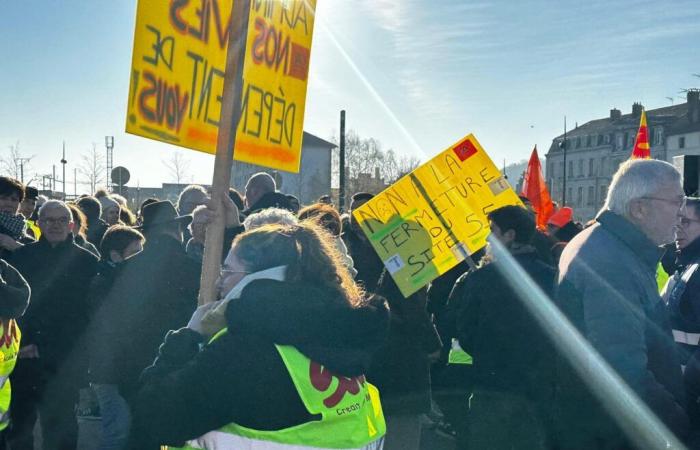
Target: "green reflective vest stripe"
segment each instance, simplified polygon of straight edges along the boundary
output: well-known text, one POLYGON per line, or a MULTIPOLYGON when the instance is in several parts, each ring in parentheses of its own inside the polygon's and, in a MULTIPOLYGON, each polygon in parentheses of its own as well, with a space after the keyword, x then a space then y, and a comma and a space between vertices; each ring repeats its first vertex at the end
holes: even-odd
POLYGON ((9 410, 11 398, 11 385, 9 377, 13 370, 16 363, 20 345, 21 334, 15 320, 0 320, 0 424, 0 431, 4 430, 8 425, 9 421, 9 410))
POLYGON ((448 364, 462 364, 469 365, 473 364, 473 360, 471 356, 461 348, 458 340, 453 338, 450 351, 448 357, 448 364))
POLYGON ((657 266, 656 275, 657 284, 659 293, 662 293, 670 277, 663 267, 660 261, 657 266))
MULTIPOLYGON (((309 359, 292 346, 275 345, 285 365, 301 399, 310 414, 319 417, 318 420, 275 431, 264 431, 251 429, 232 423, 189 442, 185 448, 194 449, 235 448, 258 449, 280 449, 291 450, 312 448, 321 449, 361 449, 365 450, 382 449, 386 426, 377 389, 365 380, 364 376, 350 378, 336 375, 309 359)), ((224 329, 214 337, 210 343, 224 334, 224 329)))

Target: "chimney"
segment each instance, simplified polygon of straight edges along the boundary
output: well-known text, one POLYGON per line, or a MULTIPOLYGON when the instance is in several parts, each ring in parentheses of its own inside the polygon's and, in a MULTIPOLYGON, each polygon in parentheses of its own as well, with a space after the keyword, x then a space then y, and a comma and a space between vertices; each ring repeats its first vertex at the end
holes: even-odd
POLYGON ((610 110, 610 119, 614 121, 619 120, 621 117, 621 111, 616 108, 614 108, 610 110))
POLYGON ((635 117, 641 117, 642 112, 643 110, 643 106, 641 103, 637 102, 634 102, 632 106, 632 115, 635 117))
POLYGON ((692 124, 700 122, 700 90, 696 89, 689 89, 687 92, 688 116, 692 124))

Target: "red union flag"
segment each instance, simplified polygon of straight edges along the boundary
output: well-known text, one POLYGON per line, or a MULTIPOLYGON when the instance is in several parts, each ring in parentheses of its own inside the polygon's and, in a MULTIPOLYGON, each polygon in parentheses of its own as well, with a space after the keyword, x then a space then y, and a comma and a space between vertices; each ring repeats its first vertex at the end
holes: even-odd
POLYGON ((465 139, 465 140, 456 145, 453 150, 457 156, 462 162, 477 153, 477 149, 469 139, 465 139))
POLYGON ((524 177, 524 181, 521 194, 529 200, 536 215, 536 223, 539 230, 546 230, 547 221, 554 212, 554 207, 543 176, 536 146, 532 152, 530 160, 524 177))
POLYGON ((640 125, 635 141, 633 151, 631 157, 633 159, 648 159, 651 157, 650 153, 650 149, 646 116, 644 109, 641 115, 640 125))

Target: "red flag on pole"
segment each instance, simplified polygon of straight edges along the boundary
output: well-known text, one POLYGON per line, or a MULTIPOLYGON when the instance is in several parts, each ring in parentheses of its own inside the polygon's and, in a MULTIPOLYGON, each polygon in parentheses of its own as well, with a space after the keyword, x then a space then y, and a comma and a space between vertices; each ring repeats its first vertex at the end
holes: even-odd
POLYGON ((645 110, 642 110, 639 129, 635 141, 633 151, 631 157, 633 159, 650 159, 650 149, 646 116, 645 110))
POLYGON ((545 231, 548 218, 554 213, 554 207, 543 176, 540 161, 538 155, 536 145, 532 152, 530 160, 524 176, 524 180, 521 195, 527 198, 530 202, 536 215, 536 222, 538 229, 545 231))

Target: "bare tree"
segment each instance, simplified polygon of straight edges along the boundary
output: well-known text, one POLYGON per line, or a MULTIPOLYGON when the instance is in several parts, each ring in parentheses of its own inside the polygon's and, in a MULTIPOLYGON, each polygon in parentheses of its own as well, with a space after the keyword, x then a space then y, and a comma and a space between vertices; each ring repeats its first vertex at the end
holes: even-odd
MULTIPOLYGON (((420 165, 420 161, 417 157, 409 156, 398 157, 393 149, 383 150, 381 142, 374 138, 363 138, 353 130, 349 130, 346 134, 346 158, 346 194, 349 199, 354 193, 362 191, 377 193, 403 176, 411 172, 420 165)), ((338 186, 339 172, 339 149, 335 148, 332 155, 332 186, 338 186)), ((332 136, 331 141, 338 144, 338 139, 332 136)))
POLYGON ((90 190, 90 194, 96 192, 97 188, 106 182, 106 168, 103 153, 97 149, 97 143, 92 143, 92 150, 85 154, 81 155, 80 159, 80 163, 78 167, 78 171, 82 177, 81 184, 89 186, 90 190))
MULTIPOLYGON (((19 140, 15 144, 8 147, 9 151, 9 155, 0 157, 0 168, 3 173, 24 183, 25 184, 24 174, 30 172, 30 161, 34 158, 35 154, 30 157, 23 157, 20 149, 19 140)), ((31 183, 35 177, 33 177, 25 183, 31 183)))
POLYGON ((183 153, 179 151, 175 151, 170 157, 169 159, 161 161, 169 171, 173 181, 179 185, 180 184, 186 183, 192 180, 192 178, 189 172, 189 168, 190 160, 184 157, 183 153))

